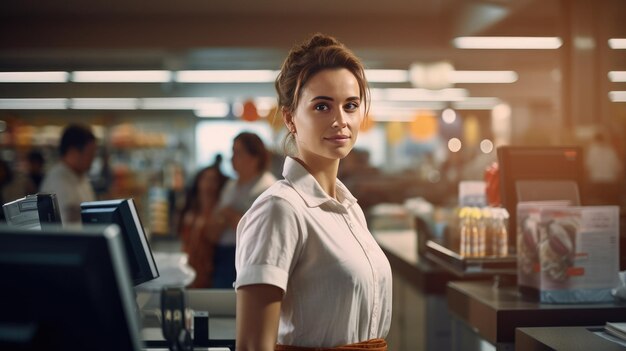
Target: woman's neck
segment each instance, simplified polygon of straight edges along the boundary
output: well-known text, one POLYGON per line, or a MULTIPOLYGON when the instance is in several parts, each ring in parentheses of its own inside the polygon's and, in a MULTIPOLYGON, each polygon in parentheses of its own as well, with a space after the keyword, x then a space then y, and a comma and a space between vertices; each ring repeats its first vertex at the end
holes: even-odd
POLYGON ((331 197, 337 199, 336 188, 336 182, 339 164, 339 160, 320 159, 315 161, 309 160, 309 162, 305 161, 300 158, 295 158, 298 162, 302 164, 316 180, 325 192, 331 197))
POLYGON ((198 200, 198 210, 202 213, 206 213, 211 212, 213 208, 216 204, 216 198, 214 197, 200 197, 198 200))
POLYGON ((261 174, 256 172, 255 172, 253 173, 242 173, 238 174, 237 184, 245 184, 253 180, 259 176, 261 174))

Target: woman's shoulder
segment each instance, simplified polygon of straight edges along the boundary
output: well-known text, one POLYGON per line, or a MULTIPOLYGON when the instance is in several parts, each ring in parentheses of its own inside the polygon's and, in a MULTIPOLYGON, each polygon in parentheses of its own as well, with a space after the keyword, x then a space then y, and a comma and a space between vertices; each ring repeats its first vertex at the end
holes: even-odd
POLYGON ((283 202, 279 200, 284 200, 289 203, 296 206, 300 198, 298 194, 295 190, 290 183, 283 179, 280 180, 276 181, 266 190, 260 195, 257 201, 272 202, 283 202))
POLYGON ((278 220, 279 222, 295 220, 298 222, 303 220, 303 212, 304 206, 301 199, 289 184, 283 180, 279 180, 271 186, 256 199, 250 208, 243 217, 241 222, 246 222, 253 218, 259 218, 278 220))

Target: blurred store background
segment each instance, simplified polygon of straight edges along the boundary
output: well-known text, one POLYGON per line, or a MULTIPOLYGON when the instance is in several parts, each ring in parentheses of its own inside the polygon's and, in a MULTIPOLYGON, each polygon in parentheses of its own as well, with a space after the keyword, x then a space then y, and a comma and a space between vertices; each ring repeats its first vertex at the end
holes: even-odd
MULTIPOLYGON (((26 172, 26 157, 31 150, 41 150, 47 167, 54 164, 60 130, 70 122, 89 123, 99 139, 99 152, 90 173, 100 199, 134 197, 153 235, 171 236, 174 215, 181 205, 185 187, 197 170, 212 163, 218 153, 230 161, 232 138, 243 130, 255 131, 276 154, 276 173, 280 173, 283 126, 276 116, 273 80, 289 48, 315 32, 333 34, 356 52, 367 65, 373 100, 369 121, 363 125, 357 148, 342 165, 341 176, 365 208, 382 202, 401 203, 407 198, 422 197, 433 204, 445 206, 456 202, 459 180, 483 180, 485 167, 495 161, 498 145, 576 145, 587 147, 598 132, 605 135, 624 162, 626 125, 626 2, 621 0, 443 0, 241 1, 213 0, 64 1, 7 1, 0 3, 0 157, 18 174, 26 172)), ((232 176, 230 162, 222 162, 222 171, 232 176)), ((623 190, 618 195, 620 205, 624 199, 623 190)))

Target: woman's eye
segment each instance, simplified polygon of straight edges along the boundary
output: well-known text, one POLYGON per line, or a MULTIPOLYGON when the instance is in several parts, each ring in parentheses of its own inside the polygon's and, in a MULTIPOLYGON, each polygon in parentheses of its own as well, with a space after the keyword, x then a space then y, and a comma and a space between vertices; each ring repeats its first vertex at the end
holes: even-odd
POLYGON ((348 111, 353 111, 358 109, 359 108, 359 104, 355 102, 349 102, 351 103, 347 103, 344 108, 348 111))
POLYGON ((318 111, 325 111, 329 109, 329 107, 325 104, 319 104, 314 106, 314 109, 318 111))

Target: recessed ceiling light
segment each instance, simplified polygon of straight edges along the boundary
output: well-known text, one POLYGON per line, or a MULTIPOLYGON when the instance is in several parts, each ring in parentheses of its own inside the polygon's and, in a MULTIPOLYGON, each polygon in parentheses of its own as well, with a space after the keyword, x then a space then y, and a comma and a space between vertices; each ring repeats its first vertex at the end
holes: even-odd
POLYGON ((468 92, 466 89, 456 88, 450 88, 438 90, 432 90, 417 88, 389 88, 387 89, 372 89, 372 98, 376 100, 399 101, 420 101, 425 102, 458 101, 463 100, 468 96, 468 92))
POLYGON ((366 69, 365 74, 368 82, 375 83, 400 83, 409 81, 409 74, 407 70, 395 69, 366 69))
POLYGON ((609 93, 609 97, 612 102, 626 102, 626 91, 610 91, 609 93))
POLYGON ((612 71, 608 72, 608 77, 611 82, 626 82, 626 71, 612 71))
POLYGON ((518 79, 518 74, 514 71, 452 71, 448 73, 448 80, 452 83, 515 83, 518 79))
POLYGON ((61 71, 43 71, 41 72, 0 72, 0 82, 3 83, 60 83, 67 82, 69 77, 69 73, 61 71))
POLYGON ((465 49, 559 49, 562 45, 562 40, 558 37, 481 37, 477 36, 475 37, 458 37, 453 40, 453 43, 456 48, 465 49))
POLYGON ((175 81, 183 83, 265 83, 274 82, 278 74, 278 71, 268 70, 182 70, 175 73, 175 81))
POLYGON ((197 117, 208 118, 220 118, 227 117, 230 111, 228 103, 224 102, 207 102, 199 105, 197 109, 194 110, 194 112, 197 117))
POLYGON ((74 98, 70 100, 70 108, 74 109, 97 110, 132 110, 137 109, 138 105, 138 99, 134 98, 74 98))
POLYGON ((141 71, 76 71, 72 72, 71 80, 74 82, 87 83, 159 83, 168 82, 171 80, 172 72, 165 70, 143 70, 141 71))
POLYGON ((626 38, 612 38, 608 40, 609 47, 613 49, 626 49, 626 38))
POLYGON ((142 98, 140 106, 142 109, 153 110, 193 110, 199 107, 197 105, 207 102, 211 102, 215 100, 215 99, 203 97, 162 97, 160 98, 142 98))
POLYGON ((67 107, 68 99, 62 98, 16 98, 14 99, 9 98, 5 99, 0 99, 0 109, 12 109, 23 110, 46 109, 66 109, 67 107))

